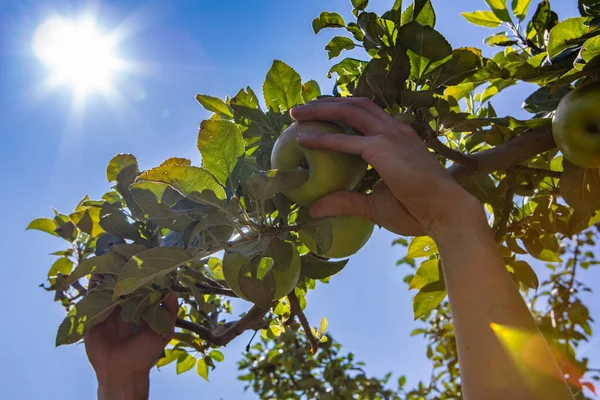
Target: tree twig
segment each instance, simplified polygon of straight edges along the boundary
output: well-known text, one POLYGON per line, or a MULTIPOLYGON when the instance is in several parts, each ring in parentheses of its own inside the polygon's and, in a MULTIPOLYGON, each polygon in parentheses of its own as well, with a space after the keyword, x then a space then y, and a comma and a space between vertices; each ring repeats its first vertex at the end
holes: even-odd
POLYGON ((417 119, 411 122, 411 125, 429 147, 436 153, 456 163, 467 166, 471 168, 477 168, 477 160, 472 156, 453 149, 441 142, 437 134, 425 121, 417 119))
POLYGON ((202 325, 189 321, 178 318, 175 323, 177 327, 188 330, 195 333, 203 340, 214 346, 225 346, 234 339, 243 333, 248 330, 258 330, 268 328, 268 322, 263 319, 268 310, 253 306, 240 320, 233 322, 229 322, 218 326, 218 329, 212 330, 202 325))
POLYGON ((558 178, 562 177, 562 173, 558 171, 554 171, 538 168, 517 165, 512 168, 516 171, 514 172, 530 173, 536 175, 541 175, 545 177, 558 178))
POLYGON ((299 319, 307 337, 311 346, 311 351, 313 354, 317 351, 319 344, 318 340, 313 336, 312 330, 308 321, 303 311, 300 306, 299 301, 294 291, 292 291, 287 296, 290 303, 290 309, 292 314, 291 319, 295 314, 299 319))
MULTIPOLYGON (((221 295, 231 297, 240 297, 230 289, 223 287, 217 287, 210 285, 199 283, 194 283, 195 287, 199 289, 203 294, 208 294, 221 295)), ((178 293, 190 293, 191 291, 187 288, 181 285, 171 285, 171 290, 178 293)))
POLYGON ((526 132, 515 138, 493 148, 471 155, 477 162, 473 165, 454 164, 448 170, 459 183, 467 183, 479 176, 486 175, 498 170, 506 170, 539 154, 557 147, 556 146, 552 133, 551 127, 545 127, 526 132))

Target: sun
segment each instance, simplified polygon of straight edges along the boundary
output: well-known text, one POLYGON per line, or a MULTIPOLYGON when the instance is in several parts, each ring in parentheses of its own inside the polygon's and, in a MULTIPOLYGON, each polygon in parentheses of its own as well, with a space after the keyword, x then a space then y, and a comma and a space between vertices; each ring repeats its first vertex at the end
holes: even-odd
POLYGON ((104 34, 97 29, 95 20, 89 16, 78 19, 72 19, 56 16, 48 19, 39 26, 34 34, 33 49, 36 55, 46 67, 50 70, 49 83, 52 86, 68 85, 72 88, 76 97, 81 99, 94 92, 109 92, 112 88, 112 80, 115 73, 124 68, 124 63, 116 54, 117 39, 114 35, 104 34))

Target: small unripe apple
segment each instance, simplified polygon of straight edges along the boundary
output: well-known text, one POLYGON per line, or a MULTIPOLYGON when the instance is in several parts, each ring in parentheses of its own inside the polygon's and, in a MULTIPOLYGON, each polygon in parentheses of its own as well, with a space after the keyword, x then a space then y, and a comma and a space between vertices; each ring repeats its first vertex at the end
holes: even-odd
POLYGON ((331 217, 320 223, 323 224, 331 224, 331 229, 332 239, 330 247, 320 254, 318 246, 314 236, 310 234, 307 230, 301 230, 298 232, 300 240, 315 254, 329 258, 343 258, 348 257, 356 253, 367 243, 371 236, 374 229, 374 224, 370 221, 354 217, 339 216, 337 217, 331 217))
POLYGON ((297 143, 297 137, 299 133, 323 133, 327 134, 340 133, 347 133, 342 126, 332 122, 310 121, 294 122, 282 133, 276 141, 271 156, 271 162, 272 168, 282 170, 293 170, 300 166, 308 170, 309 178, 305 183, 298 187, 284 191, 285 196, 297 204, 306 207, 311 206, 316 200, 330 193, 341 190, 355 190, 362 180, 367 169, 367 164, 360 156, 320 149, 305 149, 297 143))
MULTIPOLYGON (((277 300, 285 296, 293 290, 299 281, 301 269, 301 261, 300 256, 296 247, 293 243, 288 243, 292 252, 291 256, 291 260, 288 266, 273 265, 268 273, 271 274, 263 279, 264 286, 270 285, 274 285, 274 295, 271 301, 277 300)), ((225 280, 231 289, 241 298, 252 302, 256 302, 251 293, 244 293, 240 284, 240 274, 244 275, 244 271, 250 274, 250 265, 253 260, 242 255, 242 254, 226 251, 223 260, 223 273, 225 280)))
POLYGON ((561 100, 554 116, 552 127, 553 135, 557 146, 567 160, 581 167, 588 168, 600 168, 600 82, 595 82, 573 90, 561 100))

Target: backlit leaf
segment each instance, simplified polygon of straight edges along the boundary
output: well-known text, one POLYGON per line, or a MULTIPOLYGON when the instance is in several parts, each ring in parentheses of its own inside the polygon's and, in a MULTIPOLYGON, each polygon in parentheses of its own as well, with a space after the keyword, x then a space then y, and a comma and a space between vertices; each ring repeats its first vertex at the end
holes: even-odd
POLYGON ((464 12, 460 14, 468 21, 474 24, 481 26, 495 28, 499 26, 503 22, 491 11, 477 11, 473 12, 464 12))
POLYGON ((52 219, 46 218, 39 218, 30 222, 26 229, 33 229, 48 233, 55 236, 58 236, 55 230, 57 227, 55 223, 52 219))
POLYGON ((344 20, 339 14, 335 12, 331 12, 323 11, 320 15, 313 20, 312 24, 313 30, 315 34, 321 30, 325 28, 342 28, 346 25, 344 20))
POLYGON ((297 105, 305 103, 302 97, 302 85, 300 75, 293 69, 282 61, 275 60, 272 65, 266 76, 263 87, 263 91, 267 108, 272 111, 277 112, 285 112, 297 105))
POLYGON ((207 95, 203 94, 197 94, 196 99, 205 109, 209 111, 220 115, 226 118, 232 118, 233 114, 231 108, 220 98, 207 95))
POLYGON ((440 281, 441 278, 440 273, 440 266, 438 260, 427 260, 422 263, 417 270, 410 284, 409 289, 417 289, 419 290, 426 286, 426 285, 440 281))
POLYGON ((205 360, 203 357, 198 359, 197 364, 196 366, 198 375, 205 379, 207 382, 208 380, 208 368, 205 360))
POLYGON ((420 237, 415 237, 409 244, 406 257, 409 258, 414 258, 427 257, 437 252, 438 251, 437 246, 433 240, 433 239, 427 236, 422 236, 420 237))
POLYGON ((226 183, 227 179, 236 165, 238 158, 245 153, 245 146, 243 138, 236 124, 225 120, 203 120, 201 124, 198 136, 197 144, 202 156, 202 161, 203 167, 214 175, 222 184, 226 183))

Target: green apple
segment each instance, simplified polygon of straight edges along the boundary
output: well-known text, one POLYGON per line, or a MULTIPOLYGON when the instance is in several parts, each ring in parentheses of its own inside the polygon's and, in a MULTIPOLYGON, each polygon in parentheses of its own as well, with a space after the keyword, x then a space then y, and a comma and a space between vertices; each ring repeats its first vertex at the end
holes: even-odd
MULTIPOLYGON (((348 257, 356 253, 367 243, 371 236, 374 229, 374 224, 370 221, 354 217, 339 216, 328 218, 319 224, 330 224, 331 234, 331 240, 329 248, 323 252, 319 252, 319 246, 318 246, 314 229, 303 229, 298 232, 299 238, 308 248, 312 253, 329 258, 343 258, 348 257)), ((320 229, 317 224, 316 229, 320 229)))
MULTIPOLYGON (((252 268, 254 268, 252 264, 254 258, 261 256, 257 256, 250 258, 246 257, 242 254, 226 251, 223 258, 223 273, 225 280, 230 287, 239 297, 248 301, 255 302, 259 298, 264 299, 264 293, 256 293, 257 290, 264 290, 266 292, 270 285, 274 285, 274 297, 268 301, 277 300, 285 296, 293 290, 299 281, 301 269, 301 261, 300 256, 296 247, 293 243, 283 242, 287 248, 292 253, 284 257, 289 263, 287 266, 283 265, 273 265, 265 277, 259 281, 255 279, 257 285, 253 285, 253 293, 244 293, 239 279, 245 279, 244 274, 253 275, 252 268)), ((270 257, 269 253, 264 253, 263 257, 270 257)))
POLYGON ((347 133, 342 126, 331 122, 312 121, 304 122, 295 122, 283 132, 276 141, 271 156, 271 162, 272 168, 282 170, 293 170, 300 166, 308 170, 309 178, 305 183, 298 187, 284 191, 285 196, 297 204, 306 207, 311 206, 316 200, 330 193, 340 190, 355 190, 362 180, 367 169, 367 164, 360 156, 320 149, 306 149, 297 144, 297 137, 299 133, 307 133, 311 132, 328 134, 333 133, 347 133))
POLYGON ((567 160, 579 166, 587 168, 600 168, 600 82, 595 82, 573 90, 561 100, 554 116, 552 129, 554 138, 557 146, 567 160))

